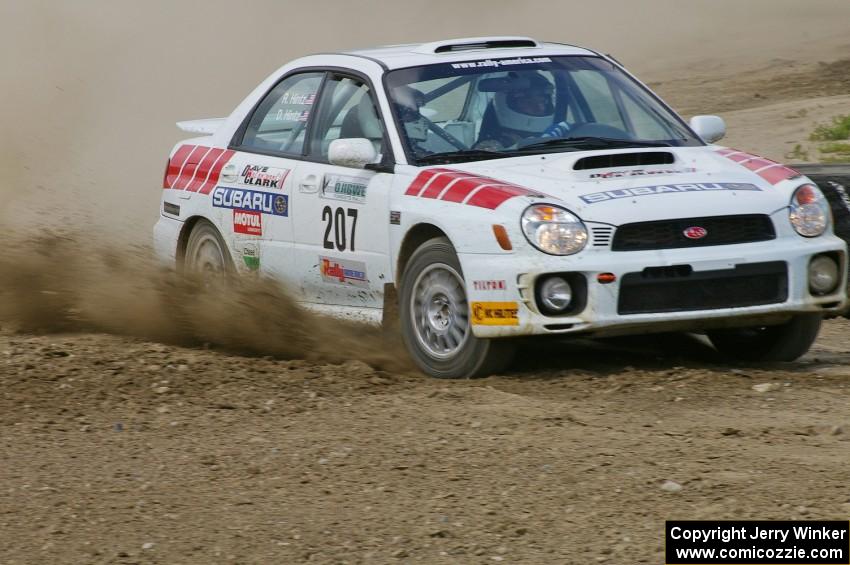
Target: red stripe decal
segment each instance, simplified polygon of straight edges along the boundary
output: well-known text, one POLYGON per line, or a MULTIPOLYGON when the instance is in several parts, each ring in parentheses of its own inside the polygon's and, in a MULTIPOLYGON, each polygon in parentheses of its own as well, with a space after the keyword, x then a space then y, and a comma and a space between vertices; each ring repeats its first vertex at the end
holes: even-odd
POLYGON ((732 154, 725 156, 728 158, 738 163, 754 158, 755 156, 744 153, 737 154, 732 154))
POLYGON ((438 198, 443 201, 466 204, 485 208, 494 209, 507 200, 513 197, 538 193, 517 185, 462 171, 443 168, 436 168, 420 172, 405 192, 406 195, 434 199, 438 198))
POLYGON ((464 178, 453 184, 443 196, 440 200, 451 202, 461 203, 475 190, 485 184, 484 179, 478 178, 464 178))
POLYGON ((195 147, 194 145, 182 145, 177 150, 174 155, 169 161, 167 172, 163 188, 171 188, 176 180, 186 159, 195 147))
POLYGON ((509 189, 511 187, 484 187, 473 195, 467 202, 468 205, 477 206, 490 209, 494 209, 510 198, 520 195, 509 189))
POLYGON ((223 149, 213 148, 203 159, 199 165, 196 172, 195 177, 191 184, 187 187, 186 191, 194 192, 198 191, 205 183, 210 173, 211 168, 218 158, 224 151, 223 149))
POLYGON ((217 183, 222 169, 236 152, 232 150, 227 150, 222 153, 212 169, 207 180, 199 191, 202 194, 209 194, 213 189, 217 183))
POLYGON ((779 165, 781 166, 772 167, 764 170, 757 174, 771 184, 776 184, 780 182, 800 175, 800 173, 787 167, 779 165))
POLYGON ((750 160, 740 163, 747 168, 754 171, 778 164, 776 162, 761 158, 755 158, 750 160))
POLYGON ((192 179, 199 163, 205 154, 209 151, 209 147, 201 146, 196 146, 195 148, 186 160, 181 170, 179 177, 172 187, 177 190, 182 190, 186 188, 192 179))
POLYGON ((423 192, 418 195, 424 198, 437 198, 444 189, 452 182, 466 178, 475 178, 475 175, 462 175, 462 173, 456 172, 446 173, 437 176, 432 179, 423 192))
POLYGON ((444 173, 450 173, 455 172, 449 169, 440 168, 436 168, 423 171, 417 176, 408 188, 405 194, 409 196, 418 196, 427 183, 435 176, 444 173))
POLYGON ((769 183, 774 185, 782 181, 802 175, 797 171, 785 166, 771 160, 741 152, 725 149, 718 151, 718 153, 754 172, 769 183))

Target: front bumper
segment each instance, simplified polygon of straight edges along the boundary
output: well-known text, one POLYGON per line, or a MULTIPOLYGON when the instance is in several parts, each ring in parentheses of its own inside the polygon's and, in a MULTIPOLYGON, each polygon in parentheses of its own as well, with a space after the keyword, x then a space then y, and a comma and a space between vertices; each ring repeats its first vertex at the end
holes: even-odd
POLYGON ((485 338, 528 335, 577 333, 602 336, 671 331, 696 331, 721 327, 767 325, 783 322, 795 314, 810 313, 837 314, 847 306, 847 254, 844 242, 831 234, 817 238, 785 237, 765 242, 695 248, 624 252, 589 249, 570 257, 557 257, 535 252, 521 252, 500 255, 484 254, 460 254, 470 304, 516 304, 517 316, 502 323, 497 320, 473 325, 474 335, 485 338), (750 306, 628 314, 617 313, 623 277, 630 273, 642 273, 644 269, 685 266, 696 274, 721 271, 771 262, 787 263, 787 297, 780 302, 750 306), (587 280, 587 294, 585 307, 574 315, 550 316, 540 313, 535 303, 534 288, 536 279, 548 273, 581 273, 587 280), (810 258, 822 253, 832 253, 838 260, 843 279, 834 292, 824 296, 814 296, 809 292, 808 275, 810 258), (596 280, 599 273, 614 273, 616 282, 602 284, 596 280))

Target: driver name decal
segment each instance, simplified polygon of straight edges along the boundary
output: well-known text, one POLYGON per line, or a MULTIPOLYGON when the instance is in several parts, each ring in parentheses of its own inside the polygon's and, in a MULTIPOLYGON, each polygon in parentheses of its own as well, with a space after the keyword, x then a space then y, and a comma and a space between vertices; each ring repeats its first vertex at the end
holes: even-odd
POLYGON ((719 191, 762 191, 759 187, 753 184, 745 183, 690 183, 686 184, 678 184, 660 185, 629 188, 585 194, 580 196, 581 200, 588 204, 620 199, 660 194, 694 192, 719 191))

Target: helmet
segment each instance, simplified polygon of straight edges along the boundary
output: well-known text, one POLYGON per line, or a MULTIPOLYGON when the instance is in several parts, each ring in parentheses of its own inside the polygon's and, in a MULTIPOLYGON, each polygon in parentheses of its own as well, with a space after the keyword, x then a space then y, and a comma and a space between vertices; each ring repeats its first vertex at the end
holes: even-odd
POLYGON ((507 87, 495 94, 493 105, 499 125, 505 128, 531 134, 540 134, 553 124, 554 118, 553 87, 550 81, 537 71, 513 72, 507 74, 507 87))
POLYGON ((423 141, 427 140, 428 126, 427 122, 420 112, 420 108, 425 104, 426 98, 423 92, 409 86, 402 86, 394 89, 394 98, 399 118, 403 124, 408 137, 412 141, 423 141))

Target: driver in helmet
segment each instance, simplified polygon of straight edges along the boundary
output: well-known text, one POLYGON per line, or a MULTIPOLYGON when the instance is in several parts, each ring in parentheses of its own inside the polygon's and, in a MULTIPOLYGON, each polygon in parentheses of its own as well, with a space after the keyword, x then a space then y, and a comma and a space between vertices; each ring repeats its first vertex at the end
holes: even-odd
POLYGON ((536 70, 529 72, 510 72, 505 78, 505 85, 497 91, 490 107, 485 114, 476 148, 488 150, 497 150, 513 146, 522 140, 530 138, 564 137, 570 128, 565 122, 555 123, 554 90, 552 83, 536 70))
POLYGON ((404 133, 408 139, 409 145, 419 156, 430 152, 419 145, 427 140, 429 128, 427 119, 421 114, 420 109, 426 102, 426 98, 423 92, 409 86, 402 86, 394 89, 394 100, 399 118, 403 125, 404 133))

